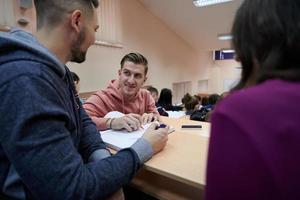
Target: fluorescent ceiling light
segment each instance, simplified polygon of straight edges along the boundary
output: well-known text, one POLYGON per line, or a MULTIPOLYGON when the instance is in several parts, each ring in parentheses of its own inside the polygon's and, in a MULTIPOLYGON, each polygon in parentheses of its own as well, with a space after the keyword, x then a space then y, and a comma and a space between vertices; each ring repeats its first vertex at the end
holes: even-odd
POLYGON ((221 34, 223 35, 219 35, 218 38, 220 40, 232 40, 233 36, 229 34, 221 34))
POLYGON ((222 53, 234 53, 236 52, 232 49, 224 49, 220 51, 222 51, 222 53))
POLYGON ((194 5, 197 7, 202 7, 212 5, 219 4, 232 1, 234 0, 193 0, 194 5))

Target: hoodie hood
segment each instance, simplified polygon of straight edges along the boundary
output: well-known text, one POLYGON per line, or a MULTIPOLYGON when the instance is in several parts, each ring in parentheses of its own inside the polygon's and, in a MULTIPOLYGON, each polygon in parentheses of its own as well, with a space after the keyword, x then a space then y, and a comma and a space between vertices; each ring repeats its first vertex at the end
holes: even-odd
POLYGON ((123 102, 123 97, 119 89, 119 81, 117 80, 111 80, 109 84, 105 90, 103 91, 106 93, 112 96, 116 99, 118 100, 122 100, 123 102))
POLYGON ((18 60, 25 60, 36 61, 44 64, 51 68, 54 71, 60 75, 58 76, 64 77, 66 73, 64 64, 59 61, 55 55, 37 41, 37 39, 31 34, 20 29, 15 28, 8 33, 4 33, 0 32, 0 65, 4 63, 12 62, 18 60))
MULTIPOLYGON (((125 104, 126 104, 123 96, 120 90, 119 81, 120 80, 112 80, 109 84, 105 91, 103 91, 107 96, 111 96, 111 99, 115 99, 118 102, 122 102, 122 112, 125 113, 125 104)), ((138 99, 139 97, 141 98, 140 90, 139 90, 136 95, 131 101, 134 101, 138 99)), ((138 103, 135 105, 140 111, 140 106, 139 101, 136 101, 138 103)))
MULTIPOLYGON (((107 93, 113 97, 118 100, 120 100, 124 101, 124 98, 120 90, 119 81, 120 80, 114 79, 116 80, 111 80, 111 81, 105 91, 107 93)), ((142 93, 142 89, 140 89, 135 96, 136 97, 134 97, 129 101, 134 101, 138 98, 141 98, 142 93)))

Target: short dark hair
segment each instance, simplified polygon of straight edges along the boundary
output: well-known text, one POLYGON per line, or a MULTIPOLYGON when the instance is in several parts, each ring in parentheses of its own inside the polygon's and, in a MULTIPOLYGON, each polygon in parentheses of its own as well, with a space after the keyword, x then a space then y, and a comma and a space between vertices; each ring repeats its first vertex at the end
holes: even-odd
POLYGON ((72 77, 74 82, 79 82, 80 80, 79 76, 74 72, 71 72, 72 77))
POLYGON ((154 87, 151 86, 146 89, 151 93, 156 93, 158 96, 158 90, 154 87))
POLYGON ((195 106, 199 104, 199 100, 195 97, 197 95, 191 96, 188 92, 187 95, 186 93, 182 99, 182 103, 183 103, 186 110, 187 111, 191 111, 195 109, 195 106))
POLYGON ((90 17, 93 13, 93 8, 97 8, 99 5, 99 1, 97 0, 34 0, 36 10, 37 22, 37 29, 39 29, 45 26, 53 27, 54 26, 60 23, 65 16, 71 11, 75 10, 76 9, 82 10, 83 13, 90 17))
POLYGON ((145 66, 145 75, 147 74, 148 70, 148 62, 147 60, 142 54, 138 53, 128 53, 130 54, 126 54, 122 59, 120 63, 121 67, 121 69, 122 69, 125 62, 127 61, 131 62, 135 64, 140 64, 145 66))
POLYGON ((218 102, 221 97, 220 95, 216 94, 211 94, 208 98, 208 103, 212 105, 214 105, 218 102))
POLYGON ((234 89, 239 89, 245 86, 248 80, 252 74, 255 66, 259 67, 257 74, 257 84, 269 79, 280 79, 292 81, 300 81, 300 24, 300 0, 245 0, 237 12, 232 29, 233 41, 233 45, 236 52, 237 60, 240 60, 242 65, 242 76, 240 81, 234 89))

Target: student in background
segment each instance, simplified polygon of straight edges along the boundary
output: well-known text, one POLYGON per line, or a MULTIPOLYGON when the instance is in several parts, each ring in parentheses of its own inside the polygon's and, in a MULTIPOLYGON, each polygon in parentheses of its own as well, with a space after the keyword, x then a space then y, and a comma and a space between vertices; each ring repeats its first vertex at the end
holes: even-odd
POLYGON ((206 96, 202 98, 201 103, 201 107, 204 106, 208 105, 209 103, 208 96, 206 96))
POLYGON ((83 104, 84 103, 84 99, 80 98, 79 96, 80 86, 80 79, 78 75, 74 72, 71 71, 70 74, 71 72, 72 79, 73 79, 76 91, 76 94, 79 98, 81 103, 83 104))
POLYGON ((159 106, 163 108, 168 111, 178 111, 183 109, 183 107, 179 106, 174 106, 172 103, 172 92, 171 90, 167 88, 163 88, 160 93, 160 96, 157 103, 157 106, 159 106))
POLYGON ((200 97, 198 98, 194 97, 196 96, 191 96, 188 92, 187 95, 186 93, 182 99, 182 103, 184 104, 185 112, 186 110, 186 115, 191 115, 199 106, 199 98, 201 99, 200 97))
POLYGON ((202 98, 198 95, 194 95, 194 99, 195 97, 199 103, 198 110, 200 107, 202 102, 202 98))
POLYGON ((199 110, 195 110, 191 115, 190 118, 191 120, 202 121, 209 122, 211 114, 214 109, 216 104, 220 99, 220 95, 216 94, 212 94, 208 96, 207 99, 205 99, 203 98, 202 104, 203 104, 199 110))
POLYGON ((0 96, 2 101, 0 105, 0 113, 4 115, 0 121, 0 199, 41 199, 45 200, 68 199, 103 199, 108 197, 119 189, 125 184, 129 183, 141 165, 155 153, 161 150, 166 144, 168 129, 164 128, 156 130, 154 125, 130 148, 120 151, 111 157, 94 124, 86 114, 75 94, 75 90, 70 71, 65 65, 68 61, 80 63, 84 61, 87 50, 95 41, 95 32, 98 28, 98 24, 96 8, 98 4, 98 0, 74 0, 70 1, 52 0, 35 0, 37 19, 37 37, 18 29, 8 33, 0 33, 0 96))
POLYGON ((154 87, 151 86, 146 89, 149 91, 155 102, 156 103, 157 103, 159 95, 158 90, 154 87))
POLYGON ((159 107, 157 103, 159 95, 159 94, 157 89, 151 86, 152 87, 148 87, 147 90, 148 90, 155 101, 156 107, 157 105, 157 110, 161 116, 169 116, 165 109, 160 106, 159 107))
POLYGON ((216 103, 220 100, 221 96, 218 94, 211 94, 210 96, 209 94, 208 100, 208 104, 206 106, 214 107, 215 104, 216 106, 216 103))
POLYGON ((212 125, 208 157, 206 200, 227 199, 236 200, 240 199, 247 200, 273 199, 271 200, 300 199, 299 181, 300 177, 300 125, 299 121, 300 107, 296 106, 300 100, 300 24, 300 0, 245 0, 237 12, 232 30, 233 42, 237 59, 242 63, 242 79, 232 93, 219 103, 212 116, 212 125))
POLYGON ((151 121, 159 119, 159 114, 156 108, 154 100, 149 93, 145 89, 141 89, 142 86, 147 79, 148 65, 147 59, 142 55, 138 53, 129 53, 122 58, 120 65, 121 66, 118 72, 118 80, 112 80, 105 90, 100 90, 94 94, 85 102, 84 107, 87 112, 94 122, 99 130, 103 130, 111 128, 116 130, 125 129, 128 131, 133 131, 139 129, 142 124, 151 122, 151 121), (112 111, 118 111, 126 115, 118 118, 104 118, 105 115, 112 111))
POLYGON ((79 77, 76 73, 71 71, 71 75, 74 82, 75 88, 77 93, 79 93, 80 87, 80 78, 79 77))

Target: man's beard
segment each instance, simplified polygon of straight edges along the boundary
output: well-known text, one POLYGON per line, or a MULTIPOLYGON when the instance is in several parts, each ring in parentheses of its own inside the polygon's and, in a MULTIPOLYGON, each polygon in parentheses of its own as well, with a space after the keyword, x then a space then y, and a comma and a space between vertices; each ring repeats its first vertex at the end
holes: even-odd
POLYGON ((86 37, 86 29, 84 28, 79 34, 79 35, 76 41, 72 44, 71 49, 71 62, 81 63, 85 61, 86 57, 86 50, 85 52, 81 51, 81 49, 80 48, 86 37))

